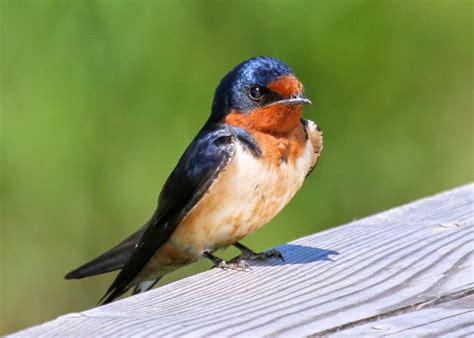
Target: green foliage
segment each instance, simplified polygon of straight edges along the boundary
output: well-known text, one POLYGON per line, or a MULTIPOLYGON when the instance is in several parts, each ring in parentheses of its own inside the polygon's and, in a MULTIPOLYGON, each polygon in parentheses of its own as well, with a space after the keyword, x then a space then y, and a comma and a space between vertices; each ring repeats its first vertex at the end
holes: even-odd
MULTIPOLYGON (((105 276, 77 282, 63 281, 63 274, 111 246, 145 222, 153 210, 161 186, 184 150, 208 116, 213 92, 221 77, 240 61, 256 55, 272 55, 289 63, 303 83, 314 105, 305 109, 305 116, 318 122, 324 131, 325 147, 320 163, 299 194, 275 220, 244 242, 260 250, 467 182, 473 179, 472 38, 472 1, 226 1, 24 1, 2 0, 0 7, 1 62, 1 238, 2 250, 0 334, 51 319, 66 312, 78 311, 94 306, 114 276, 105 276)), ((166 277, 166 283, 209 267, 204 261, 166 277)))

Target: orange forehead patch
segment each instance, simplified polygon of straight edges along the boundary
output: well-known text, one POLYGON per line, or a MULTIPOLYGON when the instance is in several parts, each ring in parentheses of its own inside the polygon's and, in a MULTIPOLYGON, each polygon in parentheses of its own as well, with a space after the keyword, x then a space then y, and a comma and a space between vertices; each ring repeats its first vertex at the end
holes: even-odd
POLYGON ((303 92, 303 85, 295 76, 291 75, 282 76, 276 80, 272 81, 267 87, 281 95, 283 97, 290 97, 291 95, 298 94, 303 92))

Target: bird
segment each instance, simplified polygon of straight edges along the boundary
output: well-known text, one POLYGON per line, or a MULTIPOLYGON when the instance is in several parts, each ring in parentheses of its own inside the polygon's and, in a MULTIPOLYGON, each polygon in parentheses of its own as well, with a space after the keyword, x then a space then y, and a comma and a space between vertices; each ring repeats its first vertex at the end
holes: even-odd
POLYGON ((113 271, 120 270, 115 279, 99 302, 101 305, 110 303, 131 289, 133 294, 150 290, 163 276, 179 268, 205 258, 210 260, 214 267, 225 269, 245 269, 249 267, 248 261, 279 258, 285 260, 279 251, 273 250, 257 253, 242 244, 241 240, 266 224, 284 208, 302 186, 305 179, 312 171, 320 155, 323 144, 322 131, 315 122, 302 118, 303 107, 312 103, 304 94, 304 87, 287 64, 277 58, 260 55, 241 62, 223 77, 216 89, 209 117, 181 157, 162 188, 156 209, 147 223, 131 235, 101 255, 67 274, 65 279, 79 279, 113 271), (228 262, 215 255, 216 251, 232 246, 240 250, 240 255, 228 262))

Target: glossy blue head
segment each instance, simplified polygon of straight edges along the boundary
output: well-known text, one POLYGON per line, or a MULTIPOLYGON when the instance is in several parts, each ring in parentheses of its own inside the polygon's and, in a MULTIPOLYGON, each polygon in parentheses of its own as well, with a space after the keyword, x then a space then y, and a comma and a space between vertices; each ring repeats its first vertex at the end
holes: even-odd
POLYGON ((303 92, 303 86, 296 78, 293 72, 287 64, 275 58, 262 56, 253 58, 243 62, 238 65, 223 78, 216 90, 212 107, 211 121, 222 121, 226 115, 232 112, 247 113, 277 103, 296 105, 310 104, 310 101, 302 96, 303 92))

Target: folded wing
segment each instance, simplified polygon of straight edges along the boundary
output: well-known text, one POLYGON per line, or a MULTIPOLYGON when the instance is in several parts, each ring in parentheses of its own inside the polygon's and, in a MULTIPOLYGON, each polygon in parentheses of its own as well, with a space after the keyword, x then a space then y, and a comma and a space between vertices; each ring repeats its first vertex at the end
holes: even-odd
POLYGON ((165 184, 159 198, 157 209, 146 226, 133 251, 124 264, 122 269, 102 299, 102 304, 108 303, 123 294, 135 284, 135 278, 158 249, 167 241, 181 221, 189 211, 200 199, 214 181, 231 160, 234 153, 234 139, 229 129, 225 128, 215 128, 205 127, 198 135, 185 152, 165 184))

